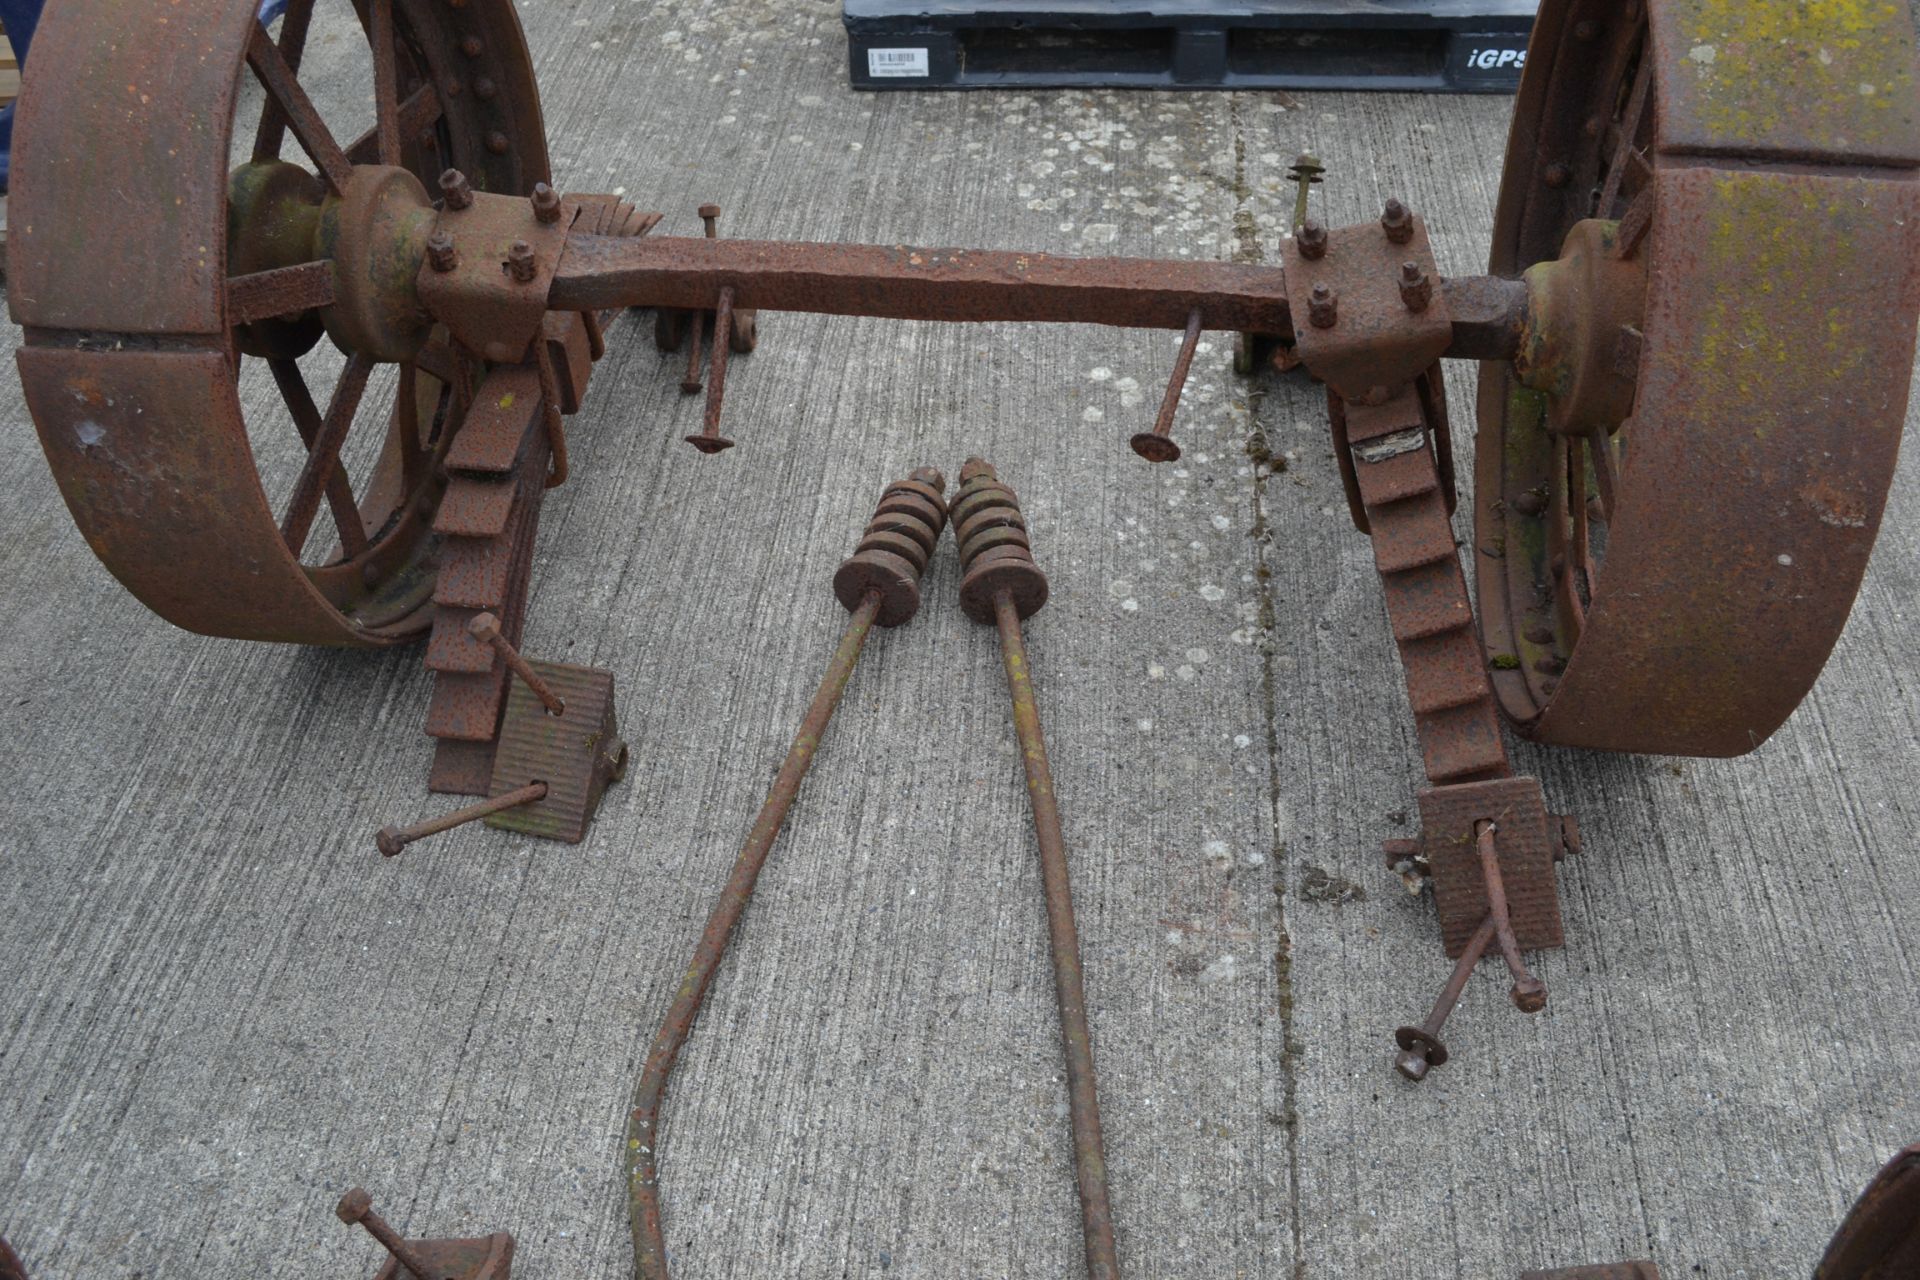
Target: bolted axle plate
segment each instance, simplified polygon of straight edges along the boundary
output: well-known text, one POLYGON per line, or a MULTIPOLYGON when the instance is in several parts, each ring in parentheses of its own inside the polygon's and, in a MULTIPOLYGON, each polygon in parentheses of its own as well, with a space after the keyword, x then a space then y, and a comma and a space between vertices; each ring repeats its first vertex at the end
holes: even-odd
POLYGON ((625 775, 628 745, 618 736, 612 673, 600 669, 531 660, 530 666, 564 701, 564 714, 552 715, 524 681, 511 680, 488 795, 497 797, 536 781, 547 783, 548 794, 537 802, 490 816, 486 821, 491 827, 572 843, 581 842, 607 786, 625 775))
POLYGON ((1561 823, 1547 813, 1539 783, 1530 776, 1451 785, 1422 791, 1417 797, 1422 823, 1421 850, 1430 866, 1446 954, 1457 959, 1488 914, 1489 904, 1477 847, 1477 823, 1491 821, 1497 825, 1495 843, 1513 931, 1521 950, 1553 949, 1565 944, 1554 868, 1561 845, 1561 823))

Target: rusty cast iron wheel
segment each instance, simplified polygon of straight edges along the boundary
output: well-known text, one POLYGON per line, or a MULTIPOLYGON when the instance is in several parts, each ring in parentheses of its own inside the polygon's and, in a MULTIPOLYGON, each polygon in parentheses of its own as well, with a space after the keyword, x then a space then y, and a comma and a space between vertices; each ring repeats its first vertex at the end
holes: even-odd
POLYGON ((1876 535, 1902 432, 1920 300, 1915 32, 1903 0, 1806 7, 1790 0, 1548 0, 1541 8, 1513 125, 1493 243, 1492 273, 1529 281, 1531 318, 1518 360, 1482 366, 1475 546, 1482 625, 1500 703, 1523 734, 1543 742, 1621 751, 1730 757, 1754 749, 1782 724, 1810 689, 1845 624, 1876 535))
POLYGON ((549 174, 535 78, 511 0, 320 0, 292 0, 274 38, 257 24, 255 0, 64 0, 46 13, 18 123, 11 248, 13 318, 26 328, 19 369, 44 450, 78 526, 113 574, 150 608, 183 628, 216 636, 363 647, 404 641, 428 627, 436 572, 432 522, 444 485, 439 465, 480 372, 428 326, 410 297, 442 171, 457 167, 477 189, 522 194, 549 174), (358 21, 371 70, 374 125, 360 138, 334 133, 297 78, 315 18, 338 26, 358 21), (307 446, 297 478, 270 497, 248 433, 257 441, 281 431, 307 446), (366 478, 355 485, 340 453, 355 424, 386 434, 366 478), (276 420, 248 422, 238 392, 242 373, 279 390, 276 420))

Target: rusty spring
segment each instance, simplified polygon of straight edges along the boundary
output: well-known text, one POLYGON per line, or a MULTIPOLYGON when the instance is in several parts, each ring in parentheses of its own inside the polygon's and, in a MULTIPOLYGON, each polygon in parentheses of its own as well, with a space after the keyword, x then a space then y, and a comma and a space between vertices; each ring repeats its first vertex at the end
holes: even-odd
POLYGON ((844 691, 872 626, 897 626, 911 618, 920 604, 919 578, 945 526, 944 479, 937 470, 925 468, 888 487, 853 556, 840 566, 834 578, 834 593, 852 617, 709 918, 637 1083, 627 1128, 625 1159, 637 1280, 668 1280, 669 1270, 659 1197, 656 1150, 659 1112, 674 1067, 761 872, 844 691))
POLYGON ((1027 526, 1014 491, 998 479, 994 467, 979 458, 968 459, 960 473, 960 485, 951 502, 952 521, 963 569, 960 594, 963 611, 976 623, 993 624, 996 620, 996 597, 1003 591, 1010 594, 1019 619, 1027 618, 1044 606, 1048 597, 1048 581, 1033 559, 1027 526))

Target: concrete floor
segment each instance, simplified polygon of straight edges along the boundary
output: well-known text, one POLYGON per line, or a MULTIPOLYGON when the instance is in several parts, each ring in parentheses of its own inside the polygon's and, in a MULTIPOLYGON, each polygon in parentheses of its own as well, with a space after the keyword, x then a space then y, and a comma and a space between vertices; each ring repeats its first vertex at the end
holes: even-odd
MULTIPOLYGON (((59 502, 11 378, 0 384, 0 685, 0 1226, 39 1277, 371 1275, 377 1251, 330 1212, 355 1182, 408 1234, 514 1231, 524 1278, 625 1276, 631 1264, 617 1154, 628 1092, 689 948, 843 620, 826 587, 886 479, 983 452, 1022 493, 1055 600, 1028 628, 1072 848, 1121 1248, 1132 1275, 1171 1277, 1510 1277, 1522 1269, 1652 1255, 1674 1277, 1805 1276, 1859 1185, 1920 1128, 1916 820, 1920 459, 1905 459, 1865 594, 1813 698, 1760 753, 1728 763, 1518 751, 1586 830, 1588 854, 1561 872, 1570 945, 1537 959, 1555 1002, 1534 1020, 1511 1011, 1497 965, 1478 974, 1449 1033, 1458 1057, 1417 1089, 1391 1073, 1390 1029, 1418 1017, 1445 975, 1432 911, 1379 868, 1379 839, 1404 834, 1419 763, 1367 544, 1346 522, 1316 389, 1236 380, 1221 339, 1203 344, 1182 412, 1183 464, 1149 470, 1124 444, 1151 416, 1175 349, 1173 335, 764 316, 762 349, 736 366, 727 405, 738 450, 709 461, 679 443, 700 415, 638 322, 623 322, 573 435, 575 479, 547 500, 528 649, 615 670, 636 765, 577 849, 469 829, 382 862, 369 837, 382 822, 430 812, 419 651, 373 656, 253 646, 184 635, 145 612, 95 561, 59 502)), ((682 1064, 662 1147, 669 1240, 680 1277, 1063 1277, 1079 1266, 1079 1242, 1036 866, 993 636, 961 618, 944 552, 917 622, 872 642, 682 1064)), ((1483 262, 1509 102, 1352 95, 853 95, 832 2, 542 3, 524 9, 563 187, 625 190, 685 233, 710 198, 731 234, 1258 260, 1273 253, 1290 203, 1284 167, 1304 147, 1328 160, 1328 218, 1359 221, 1396 193, 1429 216, 1449 270, 1483 262)), ((1468 371, 1454 370, 1457 448, 1470 448, 1468 371)))

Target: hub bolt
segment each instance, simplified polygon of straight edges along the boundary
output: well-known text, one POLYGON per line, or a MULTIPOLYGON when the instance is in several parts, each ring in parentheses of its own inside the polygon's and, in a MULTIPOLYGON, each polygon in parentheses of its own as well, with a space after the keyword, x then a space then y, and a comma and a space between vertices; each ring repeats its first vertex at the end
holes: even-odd
POLYGON ((1319 260, 1325 257, 1328 247, 1328 233, 1326 227, 1317 220, 1310 218, 1303 222, 1296 236, 1297 247, 1302 257, 1308 260, 1319 260))
POLYGON ((1424 312, 1430 304, 1432 296, 1432 282, 1417 263, 1409 261, 1403 264, 1399 285, 1401 295, 1408 310, 1415 313, 1424 312))
POLYGON ((449 168, 440 176, 439 185, 443 194, 446 208, 450 210, 465 210, 473 204, 473 192, 467 177, 457 169, 449 168))
POLYGON ((1413 236, 1413 221, 1411 211, 1399 200, 1395 198, 1387 200, 1381 220, 1381 224, 1389 240, 1395 244, 1407 244, 1413 236))
POLYGON ((1309 306, 1309 319, 1314 328, 1327 329, 1335 327, 1338 321, 1337 294, 1332 287, 1323 282, 1314 285, 1310 293, 1309 306))
POLYGON ((426 245, 429 262, 435 272, 446 273, 455 270, 458 265, 458 251, 452 238, 444 229, 433 233, 429 238, 426 245))
POLYGON ((532 207, 537 220, 543 224, 550 224, 558 221, 561 214, 560 198, 549 184, 542 182, 534 186, 531 198, 532 207))
POLYGON ((524 240, 515 240, 508 250, 507 266, 513 278, 520 283, 528 283, 534 279, 538 270, 534 251, 530 244, 524 240))

